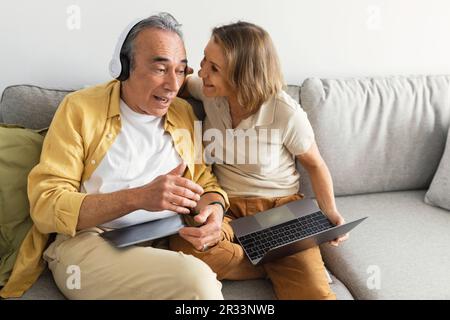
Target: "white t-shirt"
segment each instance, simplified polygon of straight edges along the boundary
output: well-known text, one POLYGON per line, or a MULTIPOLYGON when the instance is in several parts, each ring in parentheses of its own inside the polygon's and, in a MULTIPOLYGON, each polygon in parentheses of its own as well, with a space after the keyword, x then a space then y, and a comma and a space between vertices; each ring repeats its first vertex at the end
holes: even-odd
POLYGON ((220 185, 227 193, 229 197, 280 197, 298 193, 300 177, 295 164, 295 156, 308 151, 314 141, 314 134, 306 113, 296 101, 283 91, 276 96, 265 102, 256 113, 241 121, 237 128, 233 129, 231 116, 227 99, 222 97, 209 98, 204 95, 202 90, 203 84, 200 78, 191 75, 188 82, 188 90, 193 97, 203 102, 206 115, 203 126, 203 141, 205 148, 205 157, 209 163, 214 163, 213 169, 220 185))
MULTIPOLYGON (((88 180, 82 184, 82 191, 91 194, 107 193, 142 186, 150 182, 160 175, 168 173, 183 161, 174 148, 172 137, 163 129, 164 118, 136 113, 120 100, 121 130, 99 165, 88 180)), ((102 225, 102 227, 113 228, 119 228, 135 224, 175 215, 176 213, 170 211, 156 212, 151 212, 144 210, 137 210, 129 214, 102 225)))

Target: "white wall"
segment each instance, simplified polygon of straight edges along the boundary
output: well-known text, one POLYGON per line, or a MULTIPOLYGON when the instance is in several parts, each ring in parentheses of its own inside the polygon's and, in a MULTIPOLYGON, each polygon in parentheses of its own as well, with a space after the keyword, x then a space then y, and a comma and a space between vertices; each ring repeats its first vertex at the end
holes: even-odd
POLYGON ((173 14, 183 25, 188 56, 192 66, 197 69, 212 26, 241 19, 259 24, 270 32, 278 49, 287 83, 300 84, 306 77, 343 77, 406 74, 450 74, 450 1, 446 0, 224 0, 130 0, 126 1, 96 0, 1 0, 0 5, 0 92, 8 85, 25 83, 60 88, 76 88, 109 80, 107 66, 118 36, 125 25, 136 17, 143 17, 157 11, 167 11, 173 14), (75 14, 66 12, 72 4, 80 8, 80 29, 70 29, 67 24, 73 26, 75 14))

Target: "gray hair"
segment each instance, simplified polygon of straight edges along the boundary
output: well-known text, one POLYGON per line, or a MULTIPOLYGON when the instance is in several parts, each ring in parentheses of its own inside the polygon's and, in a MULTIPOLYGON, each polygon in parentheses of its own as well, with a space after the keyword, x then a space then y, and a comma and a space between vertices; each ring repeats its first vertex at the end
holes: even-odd
POLYGON ((134 66, 134 42, 139 33, 143 30, 149 28, 155 28, 172 32, 176 33, 183 41, 183 35, 181 30, 181 26, 178 22, 171 14, 164 12, 159 13, 151 16, 139 22, 131 29, 126 38, 120 52, 120 59, 123 66, 126 59, 129 63, 129 68, 128 72, 132 70, 134 66))

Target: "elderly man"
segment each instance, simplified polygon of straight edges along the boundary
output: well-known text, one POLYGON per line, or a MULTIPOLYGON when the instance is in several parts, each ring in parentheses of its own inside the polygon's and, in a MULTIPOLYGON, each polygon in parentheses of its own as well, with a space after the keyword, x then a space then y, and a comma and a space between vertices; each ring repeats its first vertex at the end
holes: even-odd
POLYGON ((69 94, 59 106, 45 140, 40 162, 29 175, 29 196, 34 226, 25 240, 5 294, 15 295, 13 285, 19 291, 37 278, 42 265, 38 262, 45 248, 44 256, 59 288, 68 299, 222 299, 221 286, 212 270, 203 262, 191 256, 150 246, 133 246, 126 249, 117 249, 99 236, 107 224, 137 210, 157 211, 168 210, 185 215, 193 209, 199 213, 195 218, 196 222, 205 224, 199 228, 187 227, 180 230, 180 235, 199 249, 218 243, 224 208, 228 205, 226 194, 220 189, 208 166, 193 163, 193 126, 195 118, 191 105, 175 96, 184 81, 187 62, 185 49, 178 23, 170 14, 162 13, 137 22, 125 36, 120 51, 121 70, 116 80, 69 94), (74 266, 80 270, 79 286, 70 284, 74 266), (57 233, 56 239, 45 249, 48 234, 57 233), (177 133, 177 129, 189 130, 190 136, 177 133))

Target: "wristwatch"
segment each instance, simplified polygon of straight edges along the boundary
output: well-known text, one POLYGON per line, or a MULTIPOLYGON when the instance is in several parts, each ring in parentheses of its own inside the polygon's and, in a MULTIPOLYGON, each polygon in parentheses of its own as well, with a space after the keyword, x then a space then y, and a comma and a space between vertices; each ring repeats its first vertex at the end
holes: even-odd
POLYGON ((225 214, 225 208, 223 204, 219 201, 214 201, 208 204, 209 205, 216 205, 216 204, 221 206, 223 211, 223 214, 225 214))

